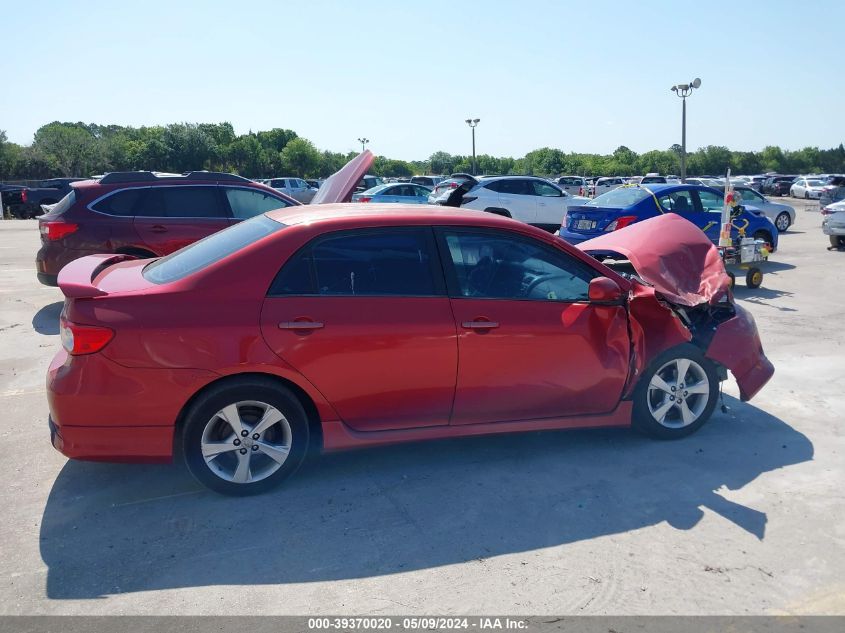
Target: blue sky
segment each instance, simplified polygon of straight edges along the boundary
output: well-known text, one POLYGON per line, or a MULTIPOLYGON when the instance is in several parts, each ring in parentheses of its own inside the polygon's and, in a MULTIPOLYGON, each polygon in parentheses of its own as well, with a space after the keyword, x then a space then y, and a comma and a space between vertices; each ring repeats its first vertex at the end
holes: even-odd
POLYGON ((700 76, 703 85, 688 102, 688 148, 714 144, 755 151, 770 143, 793 149, 811 145, 829 148, 845 141, 845 85, 836 73, 845 55, 842 46, 845 1, 631 2, 590 1, 382 2, 301 2, 186 0, 130 2, 27 2, 0 0, 0 126, 14 142, 29 144, 37 127, 52 120, 144 125, 178 122, 231 122, 238 133, 275 127, 291 128, 323 149, 345 151, 357 148, 356 137, 367 136, 374 152, 398 158, 423 159, 436 150, 470 153, 470 132, 463 119, 478 116, 478 153, 519 156, 543 145, 574 151, 607 153, 624 144, 637 152, 665 148, 680 140, 680 101, 668 88, 700 76))

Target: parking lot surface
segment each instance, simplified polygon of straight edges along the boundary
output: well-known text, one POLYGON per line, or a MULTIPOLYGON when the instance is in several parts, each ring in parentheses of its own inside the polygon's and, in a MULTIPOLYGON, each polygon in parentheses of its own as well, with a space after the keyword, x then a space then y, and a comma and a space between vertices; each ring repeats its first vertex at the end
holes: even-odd
POLYGON ((740 403, 733 380, 725 384, 727 413, 718 412, 697 434, 677 442, 656 442, 626 430, 537 433, 422 443, 325 456, 312 461, 281 488, 267 495, 243 499, 224 498, 201 488, 181 465, 123 465, 70 462, 50 447, 44 381, 46 368, 57 347, 61 292, 36 283, 33 259, 39 243, 36 221, 0 221, 0 471, 3 520, 0 524, 0 614, 491 614, 845 614, 845 414, 843 336, 845 253, 827 250, 816 202, 792 201, 798 212, 796 225, 784 235, 757 291, 738 283, 735 295, 755 315, 767 355, 777 367, 774 378, 751 403, 740 403))

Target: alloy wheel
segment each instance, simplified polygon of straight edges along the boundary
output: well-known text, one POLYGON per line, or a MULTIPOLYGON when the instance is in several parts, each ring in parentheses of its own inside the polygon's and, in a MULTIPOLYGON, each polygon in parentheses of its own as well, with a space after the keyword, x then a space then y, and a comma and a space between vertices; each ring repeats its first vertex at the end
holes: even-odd
POLYGON ((782 213, 777 216, 775 223, 777 229, 782 232, 786 231, 790 225, 790 219, 788 213, 782 213))
POLYGON ((647 402, 650 413, 657 423, 667 428, 677 429, 686 427, 696 422, 706 409, 710 396, 710 383, 706 371, 696 362, 688 358, 676 358, 666 363, 657 370, 649 383, 647 395, 647 402))
POLYGON ((217 476, 226 481, 241 484, 253 483, 265 479, 277 471, 285 463, 291 450, 292 432, 290 424, 283 414, 270 404, 252 400, 235 402, 218 411, 205 425, 201 439, 201 452, 207 466, 217 476))

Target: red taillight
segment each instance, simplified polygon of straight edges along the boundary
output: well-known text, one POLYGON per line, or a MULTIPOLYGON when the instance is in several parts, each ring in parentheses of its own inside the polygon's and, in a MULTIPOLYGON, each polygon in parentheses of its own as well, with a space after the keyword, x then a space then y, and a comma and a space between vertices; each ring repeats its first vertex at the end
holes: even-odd
POLYGON ((606 227, 605 231, 609 232, 621 229, 626 227, 633 223, 638 219, 637 216, 622 216, 613 221, 606 227))
POLYGON ((28 195, 27 194, 27 190, 25 189, 21 189, 21 198, 22 202, 27 202, 28 195))
POLYGON ((357 199, 357 202, 365 203, 370 202, 372 198, 370 197, 361 197, 357 199))
POLYGON ((829 207, 822 207, 820 211, 822 215, 831 215, 835 213, 837 211, 827 208, 829 207))
POLYGON ((449 185, 449 187, 453 189, 458 187, 458 183, 456 182, 450 182, 449 185))
POLYGON ((98 352, 108 344, 115 335, 111 329, 104 327, 79 325, 60 318, 60 332, 62 345, 67 352, 72 355, 83 355, 98 352))
POLYGON ((43 221, 39 223, 39 229, 42 236, 51 241, 59 240, 77 231, 80 225, 73 223, 43 221))

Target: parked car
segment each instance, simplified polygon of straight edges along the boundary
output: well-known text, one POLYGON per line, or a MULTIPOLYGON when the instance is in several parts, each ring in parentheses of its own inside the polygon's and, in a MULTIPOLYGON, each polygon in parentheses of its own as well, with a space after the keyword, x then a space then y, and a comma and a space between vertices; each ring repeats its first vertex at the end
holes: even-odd
POLYGON ((304 204, 310 203, 318 190, 312 187, 304 180, 300 178, 290 177, 279 177, 277 178, 272 178, 268 180, 268 185, 275 190, 299 201, 304 204))
POLYGON ((832 203, 821 208, 823 233, 829 236, 831 246, 838 249, 845 249, 845 201, 832 203))
POLYGON ((37 277, 42 284, 56 286, 59 271, 71 261, 92 254, 119 254, 145 258, 165 255, 242 220, 272 209, 300 204, 296 200, 267 187, 235 175, 211 172, 191 172, 185 175, 159 174, 152 172, 113 172, 99 179, 71 183, 71 190, 50 212, 39 218, 41 247, 36 256, 37 277))
POLYGON ((602 194, 626 183, 624 181, 621 177, 603 177, 597 179, 589 188, 589 194, 594 197, 602 194))
MULTIPOLYGON (((771 220, 779 232, 785 232, 794 223, 796 214, 795 209, 789 205, 773 202, 749 186, 737 186, 733 188, 741 196, 741 204, 761 211, 771 220)), ((724 195, 724 187, 714 187, 723 193, 724 195)))
POLYGON ((587 196, 589 192, 588 184, 585 178, 578 176, 561 176, 555 180, 555 183, 564 191, 572 195, 583 196, 587 196))
POLYGON ((438 183, 446 178, 442 176, 414 176, 408 181, 412 183, 433 189, 438 183))
POLYGON ((308 185, 310 187, 314 189, 319 189, 322 184, 324 181, 321 179, 305 179, 305 181, 308 185))
POLYGON ((654 173, 650 173, 645 176, 641 178, 638 184, 667 184, 667 178, 658 174, 654 173))
POLYGON ((3 203, 7 208, 12 216, 23 219, 37 217, 43 214, 42 205, 51 205, 55 204, 70 192, 72 183, 86 180, 82 178, 55 178, 41 181, 37 187, 31 187, 11 188, 3 193, 3 203))
POLYGON ((498 176, 476 179, 471 177, 463 179, 457 188, 445 190, 443 194, 435 200, 435 204, 481 210, 513 218, 553 233, 560 225, 561 219, 570 205, 576 205, 588 202, 588 198, 571 195, 553 184, 541 178, 526 176, 498 176))
POLYGON ((355 192, 362 192, 372 188, 379 185, 384 184, 383 180, 379 177, 370 175, 364 175, 359 181, 356 187, 355 192))
POLYGON ((789 194, 791 185, 795 180, 797 176, 781 175, 774 175, 776 176, 771 176, 765 180, 761 189, 761 193, 771 195, 784 196, 789 194))
POLYGON ((831 204, 845 200, 845 176, 833 176, 822 189, 819 199, 820 209, 831 204))
POLYGON ((423 204, 428 204, 428 198, 432 190, 426 187, 409 183, 397 183, 391 184, 379 185, 373 188, 363 192, 353 194, 352 198, 352 202, 423 204))
POLYGON ((62 346, 46 373, 53 446, 70 458, 106 461, 164 461, 180 457, 199 482, 220 493, 242 495, 267 491, 292 474, 312 449, 328 451, 393 442, 546 429, 633 426, 657 438, 680 438, 696 431, 710 418, 719 398, 719 383, 734 371, 743 401, 752 398, 775 372, 763 351, 752 315, 732 300, 728 279, 713 246, 690 224, 667 214, 596 245, 625 251, 643 280, 622 275, 549 234, 504 217, 464 210, 447 213, 427 207, 394 208, 375 205, 331 205, 278 210, 257 216, 152 263, 105 255, 78 259, 61 272, 58 283, 67 298, 60 323, 62 346))
POLYGON ((799 177, 791 184, 789 192, 792 197, 808 199, 819 199, 823 188, 825 184, 822 180, 804 177, 799 177))
MULTIPOLYGON (((714 244, 718 242, 724 198, 723 193, 719 190, 693 185, 638 185, 619 188, 602 195, 581 206, 571 206, 558 233, 560 237, 574 244, 608 233, 616 231, 646 219, 667 213, 676 213, 700 228, 714 244)), ((738 234, 737 225, 743 228, 746 235, 763 240, 776 250, 778 241, 778 231, 769 219, 760 211, 743 209, 735 219, 733 233, 735 238, 738 234)))

